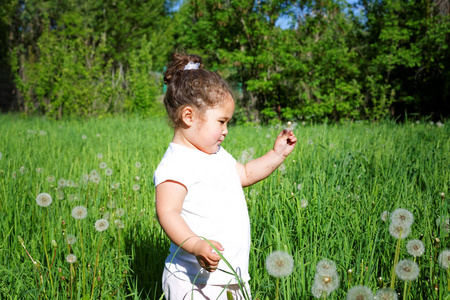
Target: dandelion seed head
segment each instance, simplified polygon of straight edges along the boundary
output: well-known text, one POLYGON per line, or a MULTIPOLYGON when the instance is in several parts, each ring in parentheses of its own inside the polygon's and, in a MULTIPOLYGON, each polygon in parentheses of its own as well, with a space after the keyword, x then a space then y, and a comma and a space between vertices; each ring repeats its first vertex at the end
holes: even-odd
POLYGON ((36 201, 37 205, 41 206, 42 207, 48 207, 52 202, 52 196, 47 193, 41 193, 37 196, 36 201))
POLYGON ((383 211, 380 216, 381 220, 385 222, 387 221, 385 220, 387 220, 389 216, 389 212, 387 211, 383 211))
POLYGON ((317 273, 323 275, 327 275, 332 274, 336 272, 336 264, 332 261, 327 259, 323 259, 317 263, 316 268, 317 273))
POLYGON ((67 186, 67 182, 64 178, 60 178, 57 183, 59 188, 63 188, 67 186))
POLYGON ((436 219, 436 223, 438 227, 446 233, 449 233, 450 231, 450 220, 449 216, 445 216, 447 215, 443 216, 442 216, 436 219))
POLYGON ((302 183, 300 183, 297 185, 297 189, 300 190, 301 190, 302 186, 302 183))
POLYGON ((109 168, 108 167, 105 171, 105 173, 107 176, 111 176, 113 174, 113 170, 109 168))
POLYGON ((36 172, 40 174, 41 172, 42 174, 43 169, 41 168, 36 168, 36 172))
POLYGON ((388 288, 383 288, 377 291, 375 299, 380 300, 398 300, 398 296, 394 289, 388 288))
POLYGON ((72 210, 72 214, 71 212, 73 218, 81 220, 82 219, 86 218, 87 214, 87 209, 83 206, 77 206, 72 210))
POLYGON ((109 225, 109 222, 105 219, 100 219, 95 222, 95 229, 100 232, 102 232, 108 229, 109 225))
POLYGON ((136 191, 140 190, 140 185, 138 184, 134 184, 133 186, 133 190, 136 191))
POLYGON ((97 156, 97 158, 102 159, 103 158, 103 154, 102 153, 98 153, 97 156))
POLYGON ((98 176, 101 174, 95 169, 94 169, 90 171, 89 176, 98 176))
POLYGON ((21 166, 19 169, 20 173, 23 174, 27 173, 28 171, 28 170, 25 166, 21 166))
POLYGON ((52 176, 49 176, 45 179, 49 182, 54 182, 55 180, 55 176, 51 175, 52 176))
POLYGON ((308 205, 308 200, 305 199, 301 199, 300 204, 300 205, 302 208, 306 208, 308 205))
POLYGON ((103 215, 103 219, 109 220, 110 218, 110 214, 111 216, 110 212, 105 212, 103 215))
POLYGON ((419 276, 420 270, 418 264, 409 259, 405 259, 398 262, 395 268, 396 275, 402 280, 407 281, 411 281, 415 280, 419 276))
POLYGON ((446 249, 441 252, 438 259, 439 265, 444 269, 449 269, 450 263, 450 249, 446 249))
POLYGON ((140 162, 136 162, 135 165, 136 168, 140 168, 142 165, 140 162))
POLYGON ((409 236, 411 230, 409 226, 402 226, 392 222, 389 226, 389 232, 394 238, 399 239, 403 239, 409 236))
POLYGON ((422 241, 415 239, 417 240, 411 240, 407 242, 406 248, 409 254, 413 256, 414 257, 419 257, 423 255, 425 251, 425 249, 424 245, 422 241))
POLYGON ((83 140, 87 139, 87 136, 86 135, 82 135, 81 137, 83 140))
POLYGON ((115 213, 117 217, 121 217, 124 216, 125 212, 126 211, 122 208, 117 208, 115 213))
POLYGON ((110 200, 109 202, 108 200, 107 206, 108 208, 113 209, 116 207, 116 203, 114 201, 110 200))
POLYGON ((68 234, 66 238, 67 238, 67 243, 70 245, 74 244, 77 240, 76 236, 72 234, 68 234))
POLYGON ((114 183, 111 185, 112 190, 113 189, 118 189, 120 185, 120 183, 118 182, 114 183))
POLYGON ((266 269, 268 273, 272 276, 277 277, 284 277, 290 275, 293 271, 294 262, 292 256, 286 252, 277 250, 279 251, 274 251, 267 256, 265 263, 266 269))
POLYGON ((72 254, 70 254, 66 256, 66 261, 71 264, 75 263, 77 260, 77 259, 76 255, 72 254))
POLYGON ((108 165, 104 162, 102 162, 99 164, 99 168, 101 169, 105 169, 107 166, 108 165))
POLYGON ((359 286, 355 286, 350 289, 347 294, 347 300, 373 300, 374 296, 371 289, 366 286, 360 285, 359 286))
POLYGON ((64 191, 62 190, 58 190, 58 198, 59 200, 63 200, 65 197, 64 191))
POLYGON ((336 271, 332 272, 328 272, 327 274, 323 274, 317 273, 315 274, 313 286, 311 291, 316 298, 319 298, 325 294, 328 296, 329 295, 339 287, 339 277, 336 271))
POLYGON ((116 219, 114 222, 117 227, 121 229, 124 228, 124 222, 121 220, 120 219, 116 219))
POLYGON ((283 162, 278 168, 280 172, 284 174, 286 170, 286 166, 283 162))
POLYGON ((408 210, 400 208, 395 210, 390 214, 390 216, 391 222, 401 226, 407 226, 407 227, 411 226, 414 220, 413 214, 408 210))
POLYGON ((101 178, 98 174, 96 175, 92 175, 89 177, 90 181, 96 184, 99 184, 101 179, 101 178))
POLYGON ((134 180, 137 181, 141 180, 140 179, 140 177, 139 176, 135 176, 134 180))

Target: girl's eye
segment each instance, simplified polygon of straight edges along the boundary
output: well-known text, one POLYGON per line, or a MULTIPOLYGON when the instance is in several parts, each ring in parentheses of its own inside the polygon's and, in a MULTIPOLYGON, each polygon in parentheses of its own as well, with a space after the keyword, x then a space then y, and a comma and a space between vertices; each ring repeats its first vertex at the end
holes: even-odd
POLYGON ((225 121, 221 121, 223 120, 219 121, 221 124, 225 124, 225 121))

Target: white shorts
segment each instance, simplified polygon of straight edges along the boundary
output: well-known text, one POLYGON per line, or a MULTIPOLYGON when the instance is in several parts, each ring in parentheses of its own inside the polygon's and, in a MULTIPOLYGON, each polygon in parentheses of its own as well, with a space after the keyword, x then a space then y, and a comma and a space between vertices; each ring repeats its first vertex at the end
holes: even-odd
MULTIPOLYGON (((165 297, 168 300, 188 300, 192 299, 197 300, 227 300, 227 292, 230 292, 234 300, 241 300, 245 299, 243 293, 240 289, 238 284, 225 285, 195 284, 194 285, 189 281, 182 280, 176 277, 165 268, 164 269, 162 280, 162 285, 165 297)), ((250 288, 248 283, 246 281, 245 287, 251 300, 250 288)))

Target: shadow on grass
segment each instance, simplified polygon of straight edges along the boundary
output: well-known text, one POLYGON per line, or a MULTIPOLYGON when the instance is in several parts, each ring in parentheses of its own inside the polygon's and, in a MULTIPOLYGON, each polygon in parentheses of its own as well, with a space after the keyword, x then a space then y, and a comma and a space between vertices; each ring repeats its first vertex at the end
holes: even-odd
POLYGON ((128 284, 128 289, 132 292, 136 293, 134 299, 160 299, 162 294, 161 279, 164 266, 164 262, 167 255, 170 244, 162 230, 149 230, 148 226, 138 221, 132 228, 128 235, 125 238, 125 248, 127 253, 131 258, 130 268, 132 269, 131 280, 128 284))

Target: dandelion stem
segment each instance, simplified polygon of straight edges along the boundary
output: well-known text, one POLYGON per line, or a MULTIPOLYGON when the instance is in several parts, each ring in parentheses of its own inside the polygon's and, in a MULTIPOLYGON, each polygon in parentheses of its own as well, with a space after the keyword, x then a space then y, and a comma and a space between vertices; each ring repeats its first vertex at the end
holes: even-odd
POLYGON ((275 299, 279 299, 279 280, 281 279, 277 278, 276 283, 276 295, 275 299))
POLYGON ((407 298, 407 288, 408 282, 409 281, 405 280, 404 287, 403 300, 406 300, 407 298))
POLYGON ((50 273, 51 267, 50 262, 49 260, 47 251, 46 246, 45 233, 44 220, 45 216, 43 212, 42 214, 42 227, 43 241, 45 254, 48 268, 48 272, 52 289, 53 291, 53 284, 51 272, 50 273))
POLYGON ((79 226, 80 240, 82 251, 82 255, 83 273, 83 300, 85 296, 86 280, 86 275, 85 264, 84 247, 82 235, 81 224, 81 220, 79 220, 79 226))
POLYGON ((397 240, 397 243, 395 253, 394 262, 391 273, 391 281, 390 288, 393 289, 394 289, 395 285, 395 280, 396 276, 395 272, 395 268, 397 264, 399 259, 399 255, 401 242, 401 238, 402 230, 400 230, 399 236, 397 240))
POLYGON ((103 232, 101 232, 100 237, 100 238, 97 250, 95 266, 94 267, 93 275, 93 279, 91 295, 91 299, 93 299, 94 288, 96 280, 95 275, 98 264, 99 258, 99 253, 102 237, 103 232))
POLYGON ((447 291, 449 291, 450 293, 450 270, 448 267, 447 269, 447 291))

